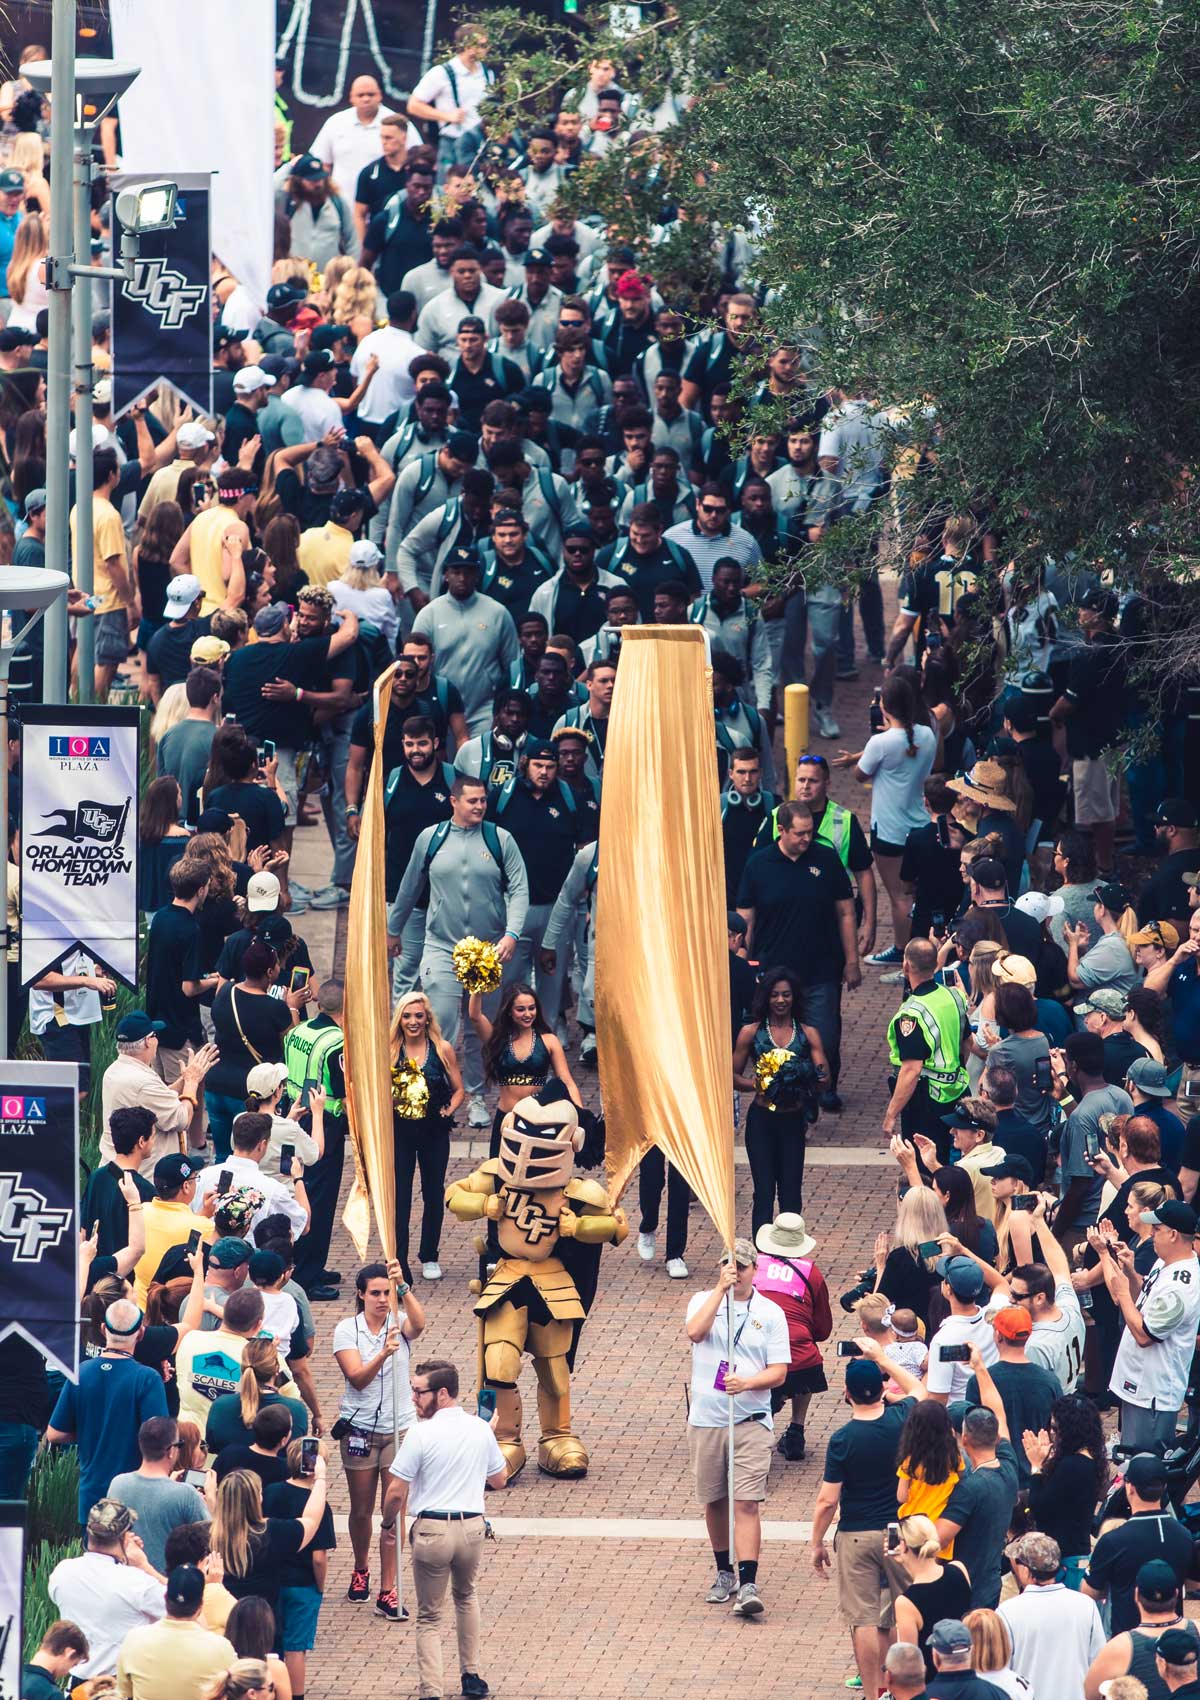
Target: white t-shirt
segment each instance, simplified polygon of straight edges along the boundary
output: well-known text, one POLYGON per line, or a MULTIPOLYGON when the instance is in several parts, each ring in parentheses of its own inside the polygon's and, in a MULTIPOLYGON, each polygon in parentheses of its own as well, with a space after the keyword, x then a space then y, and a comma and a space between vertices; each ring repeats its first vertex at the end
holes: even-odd
MULTIPOLYGON (((393 1427, 393 1387, 396 1401, 397 1425, 401 1431, 410 1428, 417 1420, 410 1387, 410 1343, 402 1333, 397 1351, 385 1361, 375 1378, 363 1388, 357 1390, 347 1381, 339 1406, 339 1415, 365 1431, 373 1433, 391 1431, 393 1427)), ((350 1349, 358 1351, 364 1365, 377 1356, 397 1324, 390 1312, 381 1329, 373 1333, 361 1314, 344 1319, 335 1326, 332 1344, 333 1353, 350 1349)))
POLYGON ((887 440, 888 415, 868 399, 846 400, 826 415, 823 421, 818 444, 818 458, 837 456, 839 460, 838 476, 844 481, 844 496, 852 502, 873 494, 882 476, 884 452, 887 440))
MULTIPOLYGON (((734 1349, 728 1372, 751 1376, 772 1365, 791 1365, 791 1353, 785 1313, 777 1304, 755 1291, 749 1301, 733 1301, 734 1349)), ((693 1342, 689 1424, 698 1427, 725 1427, 729 1418, 729 1395, 716 1389, 715 1383, 720 1365, 729 1360, 727 1311, 723 1300, 711 1331, 700 1342, 693 1342)), ((771 1427, 770 1388, 736 1394, 733 1399, 735 1422, 751 1418, 771 1427)), ((708 1291, 694 1294, 687 1307, 689 1319, 709 1297, 708 1291)))
POLYGON ((280 1153, 283 1145, 294 1146, 293 1178, 297 1172, 295 1167, 297 1163, 307 1167, 317 1162, 319 1158, 317 1142, 302 1123, 273 1114, 271 1132, 266 1152, 259 1166, 263 1173, 275 1177, 280 1177, 280 1153))
POLYGON ((300 1327, 300 1314, 295 1298, 285 1291, 275 1292, 263 1291, 264 1317, 261 1332, 272 1336, 283 1348, 280 1355, 286 1357, 293 1335, 300 1327))
MULTIPOLYGON (((68 1025, 90 1025, 101 1021, 101 995, 93 989, 78 988, 55 993, 31 989, 29 995, 29 1020, 31 1034, 39 1037, 55 1020, 55 1001, 61 1003, 68 1025)), ((59 971, 64 975, 81 976, 97 974, 97 969, 92 959, 81 950, 77 950, 64 958, 59 971)))
POLYGON ((1166 1265, 1160 1257, 1144 1280, 1136 1302, 1144 1327, 1154 1338, 1148 1347, 1139 1346, 1127 1327, 1122 1331, 1109 1388, 1119 1400, 1139 1407, 1178 1410, 1186 1392, 1200 1314, 1200 1264, 1194 1256, 1166 1265))
POLYGON ((1053 1300, 1062 1314, 1055 1320, 1035 1319, 1032 1334, 1026 1346, 1026 1357, 1040 1364, 1057 1377, 1064 1393, 1072 1391, 1081 1373, 1086 1330, 1086 1326, 1076 1293, 1069 1280, 1056 1283, 1053 1300))
POLYGON ((879 838, 893 845, 904 847, 909 832, 927 824, 928 818, 923 806, 923 786, 931 771, 937 748, 937 737, 932 728, 917 724, 912 731, 917 754, 909 755, 909 742, 903 728, 890 728, 869 738, 858 760, 858 768, 872 779, 870 825, 879 838))
POLYGON ((482 63, 472 71, 456 56, 450 61, 457 86, 457 100, 445 62, 433 67, 422 77, 413 90, 412 97, 432 106, 441 113, 462 108, 467 116, 465 124, 452 123, 439 126, 439 134, 451 138, 461 136, 465 129, 476 129, 480 123, 479 107, 490 83, 482 63))
POLYGON ((308 1215, 285 1181, 270 1177, 250 1158, 235 1153, 220 1163, 215 1163, 202 1170, 197 1178, 192 1210, 200 1214, 208 1194, 218 1189, 222 1172, 229 1171, 232 1177, 229 1191, 244 1187, 255 1189, 263 1195, 263 1203, 252 1219, 248 1231, 252 1231, 267 1215, 281 1213, 287 1216, 293 1234, 297 1239, 308 1229, 308 1215))
POLYGON ((353 588, 336 579, 327 586, 338 612, 352 611, 361 622, 372 625, 379 630, 390 647, 394 644, 399 627, 399 616, 389 591, 381 585, 364 590, 353 588))
POLYGON ((483 1514, 487 1478, 505 1469, 505 1462, 490 1424, 456 1404, 436 1411, 432 1417, 412 1424, 389 1471, 409 1484, 408 1514, 415 1516, 424 1510, 453 1511, 483 1514))
POLYGON ((59 1563, 51 1573, 47 1589, 60 1617, 78 1625, 88 1639, 89 1657, 74 1669, 73 1675, 80 1680, 115 1672, 120 1647, 128 1631, 160 1620, 165 1614, 165 1591, 163 1583, 134 1567, 118 1564, 105 1554, 88 1552, 59 1563))
POLYGON ((966 1343, 977 1347, 986 1365, 990 1366, 999 1360, 993 1329, 983 1309, 979 1309, 973 1316, 951 1315, 942 1323, 929 1342, 927 1386, 929 1392, 947 1396, 950 1402, 963 1400, 973 1371, 969 1363, 956 1361, 942 1362, 940 1355, 940 1347, 966 1343))
POLYGON ((297 385, 282 397, 282 404, 291 408, 299 415, 305 434, 304 441, 319 442, 332 430, 345 427, 341 410, 328 392, 306 385, 297 385))
POLYGON ((359 418, 370 423, 382 423, 415 395, 415 384, 409 373, 409 363, 425 352, 410 333, 396 326, 389 325, 371 332, 358 344, 350 363, 350 370, 356 381, 361 379, 372 354, 378 359, 379 365, 357 410, 359 418))
POLYGON ((1012 1668, 1029 1682, 1036 1696, 1056 1700, 1081 1694, 1086 1672, 1104 1644, 1104 1630, 1095 1602, 1059 1582, 1043 1586, 1029 1586, 1023 1593, 1003 1601, 997 1610, 1013 1641, 1012 1668))

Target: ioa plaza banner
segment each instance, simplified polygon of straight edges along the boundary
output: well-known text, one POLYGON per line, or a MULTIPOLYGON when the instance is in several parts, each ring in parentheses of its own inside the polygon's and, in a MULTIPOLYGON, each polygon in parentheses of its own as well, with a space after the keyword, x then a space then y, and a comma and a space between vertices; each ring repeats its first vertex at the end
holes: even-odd
MULTIPOLYGON (((166 382, 200 413, 212 413, 212 365, 210 177, 198 174, 181 174, 176 180, 179 190, 175 228, 139 236, 139 250, 131 281, 114 282, 111 330, 113 359, 113 409, 117 417, 140 398, 166 382)), ((120 190, 158 179, 143 174, 121 173, 111 179, 111 229, 120 231, 114 202, 120 190)))
POLYGON ((20 915, 20 968, 22 988, 43 976, 79 946, 113 976, 137 991, 138 709, 64 705, 23 705, 21 742, 20 915))
POLYGON ((78 1372, 77 1224, 79 1212, 78 1068, 73 1064, 0 1061, 0 1286, 5 1320, 0 1322, 0 1340, 16 1332, 44 1354, 53 1368, 74 1380, 78 1372))

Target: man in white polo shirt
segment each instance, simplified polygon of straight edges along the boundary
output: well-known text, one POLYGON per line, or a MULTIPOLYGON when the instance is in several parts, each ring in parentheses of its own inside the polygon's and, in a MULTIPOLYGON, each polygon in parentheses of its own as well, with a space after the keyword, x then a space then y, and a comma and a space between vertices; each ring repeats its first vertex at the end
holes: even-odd
POLYGON ((477 1700, 489 1693, 488 1683, 477 1674, 480 1616, 475 1581, 487 1528, 484 1510, 485 1487, 500 1489, 507 1484, 506 1466, 490 1424, 458 1406, 459 1379, 456 1367, 443 1359, 416 1364, 410 1384, 418 1421, 410 1428, 392 1465, 383 1510, 382 1529, 391 1530, 399 1519, 402 1547, 404 1518, 411 1513, 412 1568, 418 1609, 416 1631, 420 1700, 442 1700, 444 1688, 440 1622, 447 1588, 453 1584, 462 1695, 477 1700))
POLYGON ((772 1447, 771 1389, 782 1384, 790 1368, 791 1354, 786 1317, 778 1305, 754 1289, 757 1249, 746 1239, 734 1243, 734 1263, 722 1263, 716 1287, 689 1300, 685 1328, 692 1345, 692 1369, 688 1419, 689 1456, 716 1564, 717 1577, 705 1600, 723 1604, 736 1596, 734 1612, 747 1617, 760 1616, 764 1608, 756 1581, 761 1540, 761 1504, 765 1499, 772 1447), (733 1471, 735 1556, 724 1546, 728 1536, 728 1425, 731 1394, 734 1414, 733 1471), (733 1348, 730 1352, 727 1294, 733 1289, 733 1348), (731 1562, 737 1556, 736 1580, 731 1562))
POLYGON ((382 154, 381 126, 383 118, 392 115, 383 105, 380 85, 372 75, 363 75, 353 81, 349 95, 350 107, 330 116, 321 127, 310 150, 329 170, 333 181, 348 200, 353 198, 360 172, 382 154))

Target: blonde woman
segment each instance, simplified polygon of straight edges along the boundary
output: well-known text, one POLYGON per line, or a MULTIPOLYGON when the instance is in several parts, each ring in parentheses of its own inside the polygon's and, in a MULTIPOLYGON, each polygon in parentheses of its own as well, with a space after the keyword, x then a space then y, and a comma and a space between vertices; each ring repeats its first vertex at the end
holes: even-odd
POLYGON ((1000 1689, 1013 1700, 1035 1700, 1030 1684, 1011 1668, 1012 1640, 1007 1625, 995 1610, 975 1609, 966 1613, 962 1620, 971 1634, 973 1654, 972 1665, 977 1674, 1000 1689))
MULTIPOLYGON (((346 268, 337 284, 333 294, 331 319, 334 324, 349 326, 358 342, 374 329, 379 316, 378 291, 373 273, 365 267, 351 265, 346 268)), ((329 288, 329 274, 327 270, 325 287, 329 288)))
POLYGON ((393 1073, 393 1120, 397 1254, 407 1282, 411 1283, 408 1255, 413 1176, 419 1166, 423 1204, 418 1254, 424 1280, 442 1279, 438 1261, 452 1118, 466 1096, 454 1048, 444 1039, 432 1005, 423 991, 412 991, 401 997, 394 1013, 391 1030, 391 1061, 393 1073))
POLYGON ((272 1689, 269 1669, 265 1661, 255 1659, 244 1658, 235 1660, 203 1693, 200 1700, 271 1700, 272 1689))
POLYGON ((359 618, 361 628, 371 627, 383 637, 389 651, 393 650, 399 626, 399 616, 390 592, 385 586, 383 575, 384 557, 375 544, 363 538, 351 544, 348 564, 339 578, 328 585, 336 610, 340 612, 348 608, 359 618))
MULTIPOLYGON (((280 1406, 280 1417, 287 1416, 292 1436, 302 1436, 308 1432, 310 1415, 300 1400, 282 1396, 278 1390, 279 1383, 288 1379, 274 1338, 265 1335, 249 1340, 243 1349, 242 1372, 237 1393, 223 1394, 214 1401, 209 1410, 205 1436, 208 1449, 214 1456, 230 1445, 250 1445, 255 1439, 255 1425, 260 1413, 273 1406, 280 1406)), ((217 1308, 206 1303, 210 1314, 217 1308)))
POLYGON ((900 1201, 890 1250, 886 1230, 877 1236, 873 1256, 876 1273, 874 1290, 885 1295, 895 1305, 912 1311, 922 1324, 928 1326, 930 1297, 940 1284, 935 1267, 942 1248, 937 1243, 939 1235, 949 1232, 944 1208, 930 1187, 912 1185, 900 1201))
POLYGON ((9 327, 35 330, 38 313, 48 306, 48 292, 45 279, 44 261, 48 251, 48 221, 40 213, 30 213, 22 221, 17 230, 7 273, 8 287, 13 306, 7 322, 9 327))
POLYGON ((277 1604, 282 1563, 310 1545, 320 1527, 326 1504, 326 1466, 323 1458, 317 1457, 311 1495, 297 1518, 265 1518, 262 1505, 261 1481, 257 1474, 246 1470, 232 1470, 218 1486, 211 1528, 211 1549, 223 1566, 225 1586, 238 1600, 254 1595, 265 1599, 274 1611, 277 1604))
MULTIPOLYGON (((965 1567, 955 1560, 943 1561, 939 1556, 940 1546, 935 1525, 927 1515, 912 1515, 899 1521, 900 1543, 886 1555, 899 1565, 908 1578, 908 1583, 895 1602, 896 1639, 918 1645, 925 1658, 927 1680, 932 1680, 936 1673, 928 1643, 929 1634, 935 1623, 943 1619, 961 1620, 970 1604, 971 1584, 965 1567)), ((938 1407, 944 1418, 944 1408, 938 1407)))

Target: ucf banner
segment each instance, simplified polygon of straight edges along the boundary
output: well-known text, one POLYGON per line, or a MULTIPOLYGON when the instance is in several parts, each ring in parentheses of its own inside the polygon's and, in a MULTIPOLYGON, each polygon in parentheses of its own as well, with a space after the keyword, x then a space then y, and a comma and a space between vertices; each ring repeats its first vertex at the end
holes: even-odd
POLYGON ((0 1322, 0 1341, 15 1331, 43 1353, 51 1367, 76 1380, 78 1371, 77 1223, 79 1210, 78 1071, 74 1064, 0 1061, 0 1290, 6 1322, 0 1322))
POLYGON ((78 946, 131 989, 137 991, 138 709, 28 704, 22 708, 20 867, 20 963, 22 988, 54 968, 78 946))
MULTIPOLYGON (((118 417, 145 393, 166 382, 203 415, 212 414, 212 367, 210 179, 207 175, 180 174, 176 228, 141 236, 132 281, 114 281, 111 331, 113 358, 113 409, 118 417)), ((157 180, 149 175, 124 173, 112 177, 111 227, 116 234, 121 228, 115 213, 115 197, 122 189, 157 180)))

